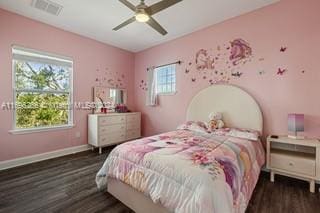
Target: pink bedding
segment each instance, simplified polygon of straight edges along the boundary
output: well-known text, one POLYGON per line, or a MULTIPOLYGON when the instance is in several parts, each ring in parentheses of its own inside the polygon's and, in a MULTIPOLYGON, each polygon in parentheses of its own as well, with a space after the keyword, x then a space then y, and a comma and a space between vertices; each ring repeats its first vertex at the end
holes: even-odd
POLYGON ((210 134, 198 131, 184 130, 179 130, 163 134, 137 140, 119 145, 109 155, 103 166, 97 174, 96 181, 99 188, 105 188, 109 177, 115 178, 122 181, 148 196, 156 203, 159 203, 171 211, 184 213, 193 212, 214 212, 219 213, 244 212, 247 206, 259 176, 260 170, 265 160, 265 155, 264 150, 260 141, 252 141, 233 137, 210 134))

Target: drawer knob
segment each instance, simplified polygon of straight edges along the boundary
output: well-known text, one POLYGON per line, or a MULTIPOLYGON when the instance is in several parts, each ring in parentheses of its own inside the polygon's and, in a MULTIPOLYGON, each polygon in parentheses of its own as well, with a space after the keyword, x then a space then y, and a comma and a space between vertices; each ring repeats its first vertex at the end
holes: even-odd
POLYGON ((289 164, 289 166, 293 166, 294 165, 291 161, 289 164))

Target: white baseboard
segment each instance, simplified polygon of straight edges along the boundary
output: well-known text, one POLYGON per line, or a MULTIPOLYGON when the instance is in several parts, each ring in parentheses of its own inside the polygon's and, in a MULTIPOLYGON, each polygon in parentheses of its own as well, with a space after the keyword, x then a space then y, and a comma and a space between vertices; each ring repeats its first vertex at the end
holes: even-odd
POLYGON ((39 154, 23 157, 10 160, 2 161, 0 161, 0 171, 3 170, 11 168, 28 164, 45 160, 59 157, 67 155, 85 151, 91 149, 89 145, 83 145, 79 146, 76 146, 67 148, 39 154))

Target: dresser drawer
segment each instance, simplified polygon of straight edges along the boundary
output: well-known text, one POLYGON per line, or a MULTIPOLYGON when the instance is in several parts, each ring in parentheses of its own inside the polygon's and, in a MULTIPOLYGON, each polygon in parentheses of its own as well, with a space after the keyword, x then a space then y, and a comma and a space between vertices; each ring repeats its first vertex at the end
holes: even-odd
POLYGON ((125 132, 121 133, 114 133, 106 135, 101 135, 99 139, 99 146, 102 146, 112 144, 119 142, 125 141, 126 139, 125 132))
POLYGON ((126 125, 124 124, 117 124, 115 125, 99 126, 99 134, 102 135, 109 134, 117 132, 120 133, 118 132, 124 133, 126 129, 125 130, 126 125))
POLYGON ((126 117, 124 116, 108 116, 104 117, 100 117, 99 119, 99 123, 100 127, 102 125, 106 126, 104 125, 123 124, 126 122, 126 117))
POLYGON ((134 114, 132 115, 127 115, 127 123, 140 123, 140 117, 141 119, 140 114, 134 114))
POLYGON ((127 123, 126 128, 127 130, 131 130, 140 129, 140 125, 141 127, 140 122, 129 122, 131 123, 127 123))
POLYGON ((127 130, 126 135, 126 140, 136 139, 140 137, 141 135, 140 127, 139 129, 129 130, 127 130))
POLYGON ((270 156, 270 166, 273 168, 277 168, 279 169, 289 171, 287 172, 297 173, 310 176, 315 176, 316 174, 316 163, 315 159, 299 157, 276 153, 271 153, 270 156))

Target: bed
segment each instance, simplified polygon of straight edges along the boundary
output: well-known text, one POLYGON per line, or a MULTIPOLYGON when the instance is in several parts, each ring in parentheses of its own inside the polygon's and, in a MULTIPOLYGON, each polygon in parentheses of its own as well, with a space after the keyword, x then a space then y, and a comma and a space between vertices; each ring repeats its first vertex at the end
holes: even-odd
POLYGON ((188 122, 174 131, 125 143, 118 146, 111 152, 96 177, 98 188, 102 189, 106 187, 108 191, 118 199, 137 213, 180 212, 214 212, 218 213, 235 212, 243 213, 246 209, 259 176, 261 168, 265 161, 265 154, 260 140, 246 139, 231 135, 229 131, 219 131, 212 134, 203 129, 200 122, 208 120, 208 115, 213 112, 222 112, 227 126, 232 127, 243 128, 239 131, 262 132, 263 123, 262 114, 258 104, 248 93, 238 87, 227 85, 213 85, 199 92, 192 100, 188 106, 186 120, 195 122, 188 122))

